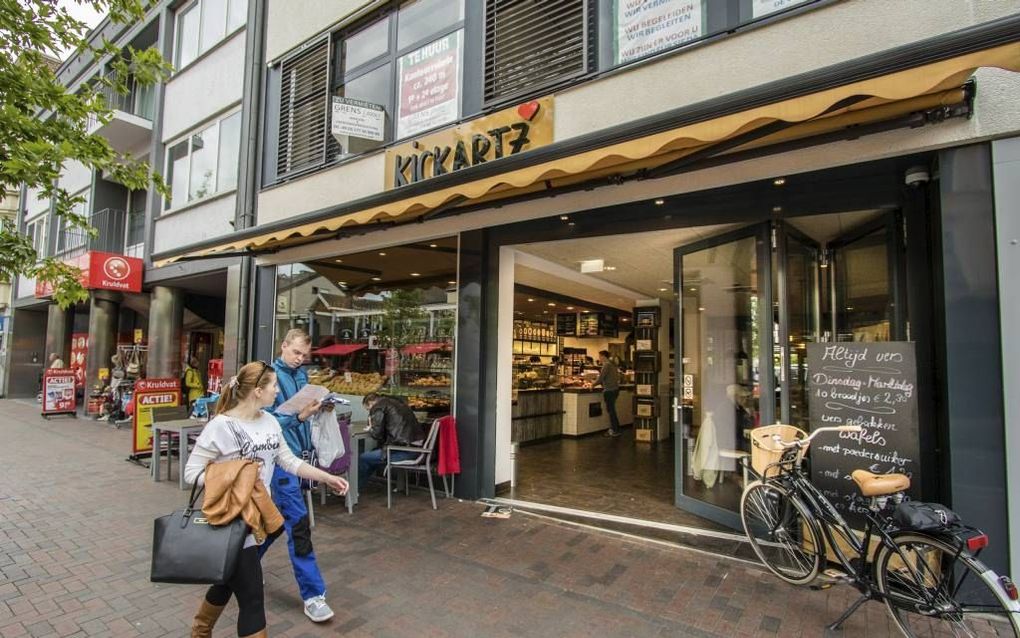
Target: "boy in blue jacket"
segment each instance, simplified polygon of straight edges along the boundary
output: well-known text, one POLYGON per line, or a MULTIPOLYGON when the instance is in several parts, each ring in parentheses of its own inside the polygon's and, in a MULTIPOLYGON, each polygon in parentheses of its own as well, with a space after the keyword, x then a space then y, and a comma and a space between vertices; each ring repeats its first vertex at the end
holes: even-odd
MULTIPOLYGON (((304 613, 314 622, 323 622, 333 617, 334 613, 325 601, 325 585, 318 566, 312 545, 308 512, 298 477, 284 471, 278 466, 274 472, 271 491, 273 499, 284 518, 291 562, 304 605, 304 613)), ((306 406, 296 415, 281 415, 277 411, 280 405, 295 395, 308 382, 307 375, 301 367, 310 354, 311 340, 308 334, 300 329, 292 329, 284 336, 280 356, 271 364, 277 376, 278 392, 272 411, 280 424, 285 439, 293 454, 308 461, 313 451, 310 418, 320 409, 320 402, 313 402, 306 406)), ((269 538, 259 549, 262 556, 275 538, 269 538)))

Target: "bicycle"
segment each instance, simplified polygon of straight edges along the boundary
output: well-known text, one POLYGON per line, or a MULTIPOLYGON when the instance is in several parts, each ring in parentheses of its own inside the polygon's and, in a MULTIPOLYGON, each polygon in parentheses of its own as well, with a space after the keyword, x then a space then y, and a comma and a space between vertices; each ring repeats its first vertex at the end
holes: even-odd
POLYGON ((802 465, 813 437, 826 432, 860 432, 860 426, 821 427, 808 434, 792 426, 778 425, 757 429, 755 441, 771 441, 774 460, 758 470, 747 467, 754 479, 745 487, 740 504, 741 520, 753 551, 770 572, 792 585, 808 585, 823 577, 829 582, 851 583, 862 595, 829 628, 836 631, 865 601, 883 601, 896 626, 908 637, 935 635, 966 636, 1020 636, 1020 608, 1016 587, 1007 576, 998 576, 977 559, 982 549, 988 545, 988 537, 978 529, 960 524, 922 531, 900 527, 893 516, 911 482, 904 474, 879 475, 858 469, 850 474, 862 495, 869 498, 864 535, 856 534, 826 496, 811 483, 802 465), (843 571, 826 568, 833 557, 843 571))

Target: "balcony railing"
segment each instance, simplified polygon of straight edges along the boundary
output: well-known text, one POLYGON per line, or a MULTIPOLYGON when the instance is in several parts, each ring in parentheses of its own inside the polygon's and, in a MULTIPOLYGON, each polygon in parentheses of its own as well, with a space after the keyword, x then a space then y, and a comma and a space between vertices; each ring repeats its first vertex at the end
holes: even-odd
POLYGON ((55 256, 60 259, 68 260, 81 255, 88 251, 96 251, 123 254, 125 246, 125 225, 127 221, 127 213, 123 210, 108 208, 92 214, 89 219, 91 226, 98 232, 95 236, 89 237, 85 230, 80 228, 65 228, 61 230, 58 236, 57 250, 55 256))

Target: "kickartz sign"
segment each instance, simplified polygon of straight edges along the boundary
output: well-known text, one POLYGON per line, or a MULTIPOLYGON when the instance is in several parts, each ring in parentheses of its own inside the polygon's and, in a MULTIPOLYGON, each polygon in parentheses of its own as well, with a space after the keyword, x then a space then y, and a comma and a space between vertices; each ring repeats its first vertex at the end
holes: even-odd
MULTIPOLYGON (((144 264, 142 260, 117 254, 91 251, 75 259, 67 261, 70 265, 78 267, 81 272, 80 282, 89 290, 110 290, 134 293, 141 292, 144 264)), ((45 281, 37 281, 35 292, 37 298, 50 297, 53 292, 52 283, 45 281)))
POLYGON ((438 132, 387 150, 386 188, 396 188, 534 149, 551 143, 553 135, 552 98, 542 98, 500 111, 489 116, 468 122, 456 127, 438 132))

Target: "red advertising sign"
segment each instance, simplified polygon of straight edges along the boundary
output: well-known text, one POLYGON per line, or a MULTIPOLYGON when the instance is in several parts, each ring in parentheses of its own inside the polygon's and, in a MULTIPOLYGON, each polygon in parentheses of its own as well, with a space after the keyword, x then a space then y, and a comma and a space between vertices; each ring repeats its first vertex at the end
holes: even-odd
POLYGON ((218 394, 221 392, 223 372, 223 359, 210 359, 208 363, 207 375, 208 379, 208 392, 218 394))
POLYGON ((71 344, 71 359, 69 367, 73 370, 76 382, 76 386, 80 388, 84 387, 86 379, 86 369, 88 346, 88 333, 73 333, 71 344))
MULTIPOLYGON (((141 259, 110 253, 91 251, 76 258, 65 261, 70 265, 78 267, 81 272, 80 282, 87 288, 94 290, 111 290, 134 293, 141 292, 144 269, 144 263, 141 259)), ((36 281, 35 297, 40 298, 52 296, 53 288, 52 283, 45 281, 36 281)))
POLYGON ((42 414, 46 416, 54 414, 76 413, 76 400, 74 371, 70 369, 48 369, 44 371, 43 380, 42 414))
POLYGON ((133 454, 152 451, 152 409, 156 407, 175 407, 180 405, 180 381, 175 378, 158 378, 156 379, 140 379, 135 383, 134 392, 133 439, 132 437, 133 454))

